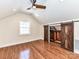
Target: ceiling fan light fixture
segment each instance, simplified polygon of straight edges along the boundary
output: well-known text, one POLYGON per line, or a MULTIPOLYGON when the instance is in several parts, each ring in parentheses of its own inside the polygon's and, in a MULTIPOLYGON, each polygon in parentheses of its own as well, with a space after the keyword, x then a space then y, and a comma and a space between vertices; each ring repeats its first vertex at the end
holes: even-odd
POLYGON ((36 6, 33 6, 33 8, 36 8, 36 6))
POLYGON ((37 9, 35 8, 42 9, 46 9, 46 6, 45 5, 37 4, 36 1, 38 0, 30 0, 32 4, 33 5, 29 8, 26 9, 29 10, 32 8, 37 9))

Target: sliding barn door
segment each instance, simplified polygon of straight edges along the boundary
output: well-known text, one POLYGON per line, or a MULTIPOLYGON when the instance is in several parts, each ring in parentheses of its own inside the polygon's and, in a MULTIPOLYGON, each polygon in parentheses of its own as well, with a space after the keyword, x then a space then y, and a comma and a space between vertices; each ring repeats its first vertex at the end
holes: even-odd
POLYGON ((61 24, 61 26, 62 32, 61 30, 62 38, 62 44, 61 42, 62 47, 67 49, 73 51, 73 22, 69 23, 61 24))

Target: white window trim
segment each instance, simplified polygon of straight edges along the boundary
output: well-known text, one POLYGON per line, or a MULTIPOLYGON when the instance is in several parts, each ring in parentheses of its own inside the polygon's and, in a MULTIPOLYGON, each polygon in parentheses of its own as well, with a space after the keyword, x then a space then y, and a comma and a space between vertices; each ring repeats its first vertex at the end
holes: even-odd
POLYGON ((31 25, 30 22, 26 21, 20 21, 19 28, 19 34, 22 35, 27 35, 31 34, 30 28, 31 30, 30 25, 31 25), (25 30, 25 32, 23 32, 21 31, 25 30), (24 27, 26 29, 21 28, 24 27), (28 30, 30 32, 26 32, 28 30), (22 26, 22 24, 23 24, 23 25, 22 26), (27 28, 28 28, 28 29, 27 30, 27 28))

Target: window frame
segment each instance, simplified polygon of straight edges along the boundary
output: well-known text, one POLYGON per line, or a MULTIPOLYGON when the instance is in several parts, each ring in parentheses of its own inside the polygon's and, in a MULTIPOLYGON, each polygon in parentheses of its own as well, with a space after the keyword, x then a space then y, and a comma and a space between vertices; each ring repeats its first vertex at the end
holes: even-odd
POLYGON ((22 35, 27 35, 31 34, 30 28, 31 29, 30 27, 32 26, 30 26, 31 24, 31 23, 27 21, 20 21, 19 24, 19 34, 22 35), (22 31, 26 30, 25 31, 25 32, 22 31), (28 29, 28 33, 27 31, 28 29), (27 26, 27 24, 28 24, 28 25, 27 26), (26 25, 26 26, 25 27, 25 25, 26 25))

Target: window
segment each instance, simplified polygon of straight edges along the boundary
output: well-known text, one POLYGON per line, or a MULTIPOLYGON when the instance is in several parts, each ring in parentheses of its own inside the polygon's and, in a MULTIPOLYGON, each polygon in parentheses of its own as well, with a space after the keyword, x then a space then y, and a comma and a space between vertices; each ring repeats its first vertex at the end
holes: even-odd
POLYGON ((20 34, 30 34, 30 22, 26 22, 22 21, 20 23, 20 34))

